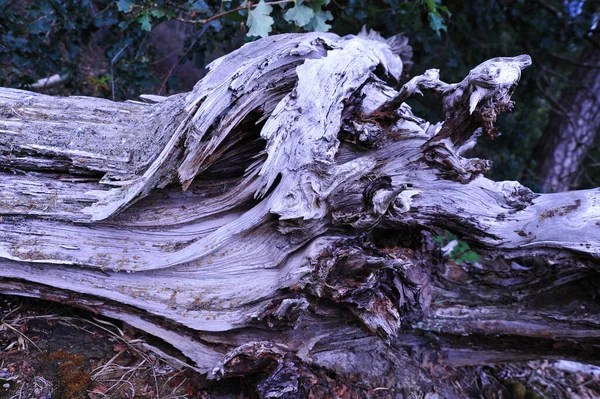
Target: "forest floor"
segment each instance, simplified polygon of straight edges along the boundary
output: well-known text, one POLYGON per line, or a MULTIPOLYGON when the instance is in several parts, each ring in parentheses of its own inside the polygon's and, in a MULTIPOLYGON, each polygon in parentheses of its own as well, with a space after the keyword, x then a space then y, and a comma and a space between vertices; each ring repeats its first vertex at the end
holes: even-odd
MULTIPOLYGON (((242 380, 223 383, 212 382, 190 369, 170 361, 178 354, 167 345, 119 322, 100 318, 91 313, 58 304, 31 299, 0 295, 0 398, 20 399, 31 398, 42 399, 115 398, 119 399, 144 398, 152 399, 209 398, 254 399, 242 380)), ((503 364, 491 366, 447 369, 438 378, 451 382, 466 398, 530 399, 545 398, 591 399, 600 398, 600 368, 571 362, 532 361, 524 363, 503 364)), ((358 398, 355 392, 340 393, 342 399, 358 398)))

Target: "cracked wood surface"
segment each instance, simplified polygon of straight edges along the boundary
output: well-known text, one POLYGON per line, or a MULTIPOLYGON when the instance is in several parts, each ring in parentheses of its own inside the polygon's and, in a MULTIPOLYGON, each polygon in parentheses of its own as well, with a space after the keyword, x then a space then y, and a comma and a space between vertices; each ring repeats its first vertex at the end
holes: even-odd
MULTIPOLYGON (((510 97, 530 57, 496 58, 477 66, 460 84, 443 83, 435 69, 418 76, 396 91, 409 48, 401 36, 385 40, 375 33, 343 37, 317 33, 273 36, 247 45, 209 65, 210 72, 190 93, 175 95, 153 105, 79 97, 59 98, 13 89, 0 90, 0 291, 90 306, 110 317, 117 317, 174 345, 200 369, 217 379, 270 370, 256 388, 262 397, 303 397, 301 373, 318 373, 314 366, 362 376, 371 388, 383 383, 399 392, 426 392, 432 380, 404 350, 427 347, 421 338, 409 338, 416 330, 440 334, 447 358, 464 365, 466 353, 476 362, 564 355, 589 360, 598 350, 600 336, 594 302, 600 250, 600 193, 598 189, 552 194, 536 194, 516 182, 494 182, 484 177, 492 162, 464 157, 482 132, 493 138, 495 116, 512 108, 510 97), (486 257, 514 260, 514 268, 498 261, 461 265, 441 256, 429 236, 440 228, 454 232, 486 257), (415 116, 405 100, 425 89, 442 96, 447 120, 434 125, 415 116), (573 314, 570 303, 543 308, 543 293, 576 292, 579 283, 587 287, 580 299, 589 310, 573 314), (534 337, 563 345, 561 351, 544 344, 529 350, 518 345, 534 337), (497 333, 511 350, 500 356, 485 336, 497 333), (481 344, 479 352, 449 339, 462 334, 481 344), (586 354, 571 352, 573 341, 592 349, 586 354), (393 375, 400 366, 411 376, 402 382, 393 375)), ((447 398, 457 395, 452 385, 437 385, 447 398)))

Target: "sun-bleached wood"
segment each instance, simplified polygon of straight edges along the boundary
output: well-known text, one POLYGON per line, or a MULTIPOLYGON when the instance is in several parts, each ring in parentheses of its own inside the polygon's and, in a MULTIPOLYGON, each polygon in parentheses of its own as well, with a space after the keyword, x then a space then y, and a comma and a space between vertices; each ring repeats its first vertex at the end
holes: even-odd
MULTIPOLYGON (((347 37, 318 33, 272 36, 247 45, 209 65, 210 73, 190 92, 145 102, 119 102, 83 97, 58 98, 14 89, 0 89, 0 272, 2 293, 41 297, 83 307, 121 320, 173 344, 202 372, 214 379, 265 372, 255 383, 261 397, 301 397, 325 379, 323 369, 363 378, 365 392, 380 386, 409 395, 427 392, 431 379, 408 354, 427 347, 417 332, 439 333, 448 364, 460 365, 551 356, 591 357, 571 351, 575 344, 598 348, 600 336, 594 302, 581 294, 581 308, 539 305, 545 295, 574 291, 582 282, 595 280, 600 252, 600 190, 538 195, 516 182, 494 182, 484 177, 492 162, 464 157, 481 134, 494 138, 496 115, 512 109, 511 95, 530 60, 527 55, 492 59, 473 69, 461 83, 446 84, 435 69, 415 77, 396 91, 410 49, 402 36, 387 39, 367 32, 347 37), (441 228, 453 232, 495 262, 459 264, 442 256, 430 236, 441 228), (441 97, 446 117, 444 122, 430 123, 415 115, 405 100, 428 89, 441 97), (474 341, 489 334, 502 335, 515 350, 503 353, 482 342, 479 351, 447 340, 449 336, 468 336, 474 341), (529 350, 522 343, 535 338, 563 345, 553 351, 546 346, 529 350), (299 375, 313 375, 313 384, 299 375)), ((443 398, 458 395, 453 385, 436 385, 443 398)))

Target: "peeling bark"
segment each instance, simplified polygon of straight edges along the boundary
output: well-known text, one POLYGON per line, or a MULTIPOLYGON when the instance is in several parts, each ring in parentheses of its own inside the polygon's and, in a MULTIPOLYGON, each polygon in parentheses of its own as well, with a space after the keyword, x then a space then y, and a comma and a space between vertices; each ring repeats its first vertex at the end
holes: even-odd
POLYGON ((191 92, 148 103, 119 103, 83 97, 57 98, 17 90, 0 89, 0 277, 0 292, 71 303, 126 322, 174 345, 202 372, 215 379, 250 377, 256 394, 264 398, 336 397, 342 388, 361 397, 421 396, 433 390, 443 397, 461 397, 455 386, 439 381, 422 367, 423 359, 442 358, 447 365, 460 365, 554 356, 596 362, 600 336, 595 302, 600 244, 600 193, 598 189, 556 194, 536 194, 516 182, 494 182, 483 177, 492 162, 462 156, 482 132, 493 138, 496 114, 512 109, 510 97, 530 57, 494 58, 473 69, 461 83, 446 84, 434 69, 412 79, 397 92, 393 87, 402 74, 407 41, 397 38, 385 40, 373 33, 346 37, 313 33, 275 36, 251 43, 211 64, 209 73, 191 92), (431 238, 440 229, 451 230, 492 261, 459 264, 443 256, 431 238), (415 116, 404 100, 422 90, 432 90, 443 98, 446 121, 433 125, 415 116), (572 302, 550 300, 564 293, 572 302), (576 293, 584 285, 586 294, 576 293))

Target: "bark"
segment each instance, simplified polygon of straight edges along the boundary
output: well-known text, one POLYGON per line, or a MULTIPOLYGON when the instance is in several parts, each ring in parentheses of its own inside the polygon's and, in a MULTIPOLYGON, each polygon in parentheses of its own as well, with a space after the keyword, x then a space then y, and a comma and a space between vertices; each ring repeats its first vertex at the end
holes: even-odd
MULTIPOLYGON (((569 83, 559 101, 560 109, 554 108, 551 112, 550 119, 544 130, 542 137, 534 150, 535 169, 534 171, 536 178, 544 192, 561 192, 576 187, 581 179, 582 166, 600 128, 600 55, 600 48, 593 46, 589 46, 584 51, 581 62, 586 65, 578 66, 570 78, 569 83)), ((600 37, 598 31, 595 35, 595 41, 600 37)))
POLYGON ((264 398, 339 397, 420 397, 434 391, 442 397, 459 397, 458 387, 438 380, 423 364, 438 367, 552 357, 598 362, 597 270, 600 251, 600 190, 537 195, 516 182, 493 182, 482 176, 491 166, 491 161, 462 157, 482 132, 493 138, 496 114, 512 109, 510 97, 530 57, 494 58, 473 69, 461 83, 440 82, 437 69, 414 78, 397 92, 393 88, 403 69, 401 55, 409 53, 401 36, 385 40, 373 33, 346 37, 318 33, 274 36, 251 43, 211 64, 209 74, 189 93, 164 98, 148 97, 154 103, 118 102, 83 97, 58 98, 17 90, 0 88, 0 292, 69 303, 124 321, 172 344, 201 372, 216 379, 247 377, 251 391, 264 398), (493 261, 459 264, 444 256, 431 236, 441 229, 452 231, 493 261), (415 116, 404 100, 422 90, 433 90, 444 101, 445 122, 433 125, 415 116))

